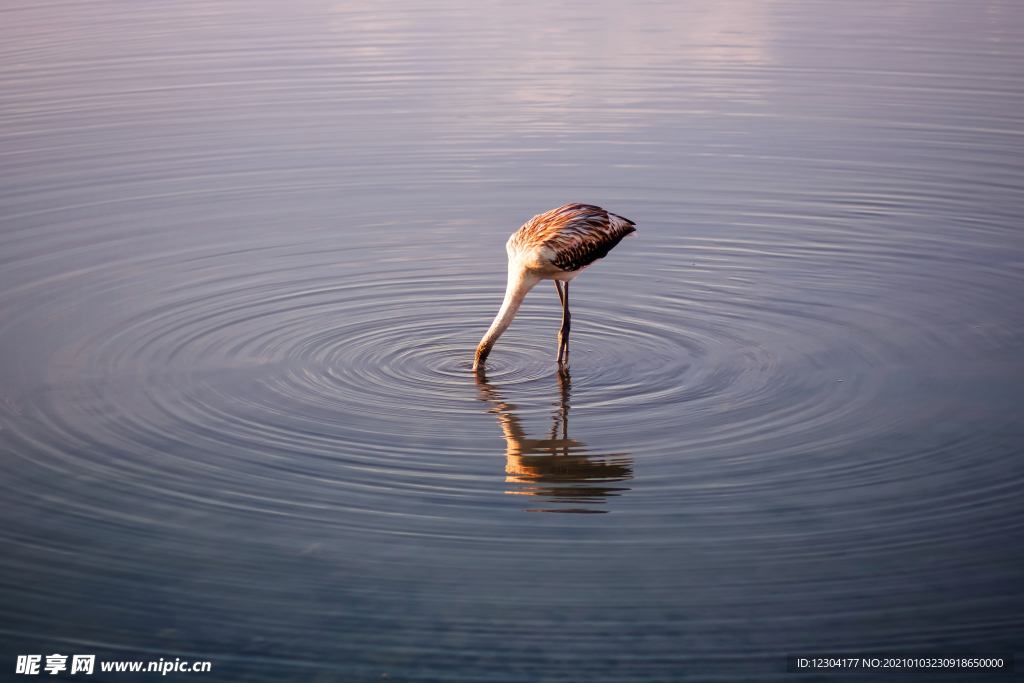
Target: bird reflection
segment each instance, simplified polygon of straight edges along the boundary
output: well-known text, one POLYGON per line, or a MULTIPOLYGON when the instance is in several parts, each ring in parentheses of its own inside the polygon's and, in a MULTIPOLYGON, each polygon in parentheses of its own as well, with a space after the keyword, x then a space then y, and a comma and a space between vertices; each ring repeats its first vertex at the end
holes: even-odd
POLYGON ((506 482, 512 486, 505 493, 541 497, 545 502, 573 504, 577 507, 526 510, 532 512, 601 513, 608 511, 582 506, 606 504, 606 497, 617 496, 630 489, 612 485, 632 478, 632 459, 628 453, 588 457, 586 446, 583 442, 568 437, 568 420, 571 379, 568 368, 563 366, 558 372, 560 398, 548 438, 528 438, 516 412, 517 406, 505 402, 497 388, 489 383, 484 372, 477 370, 476 383, 484 401, 492 406, 487 412, 496 415, 507 443, 506 482))

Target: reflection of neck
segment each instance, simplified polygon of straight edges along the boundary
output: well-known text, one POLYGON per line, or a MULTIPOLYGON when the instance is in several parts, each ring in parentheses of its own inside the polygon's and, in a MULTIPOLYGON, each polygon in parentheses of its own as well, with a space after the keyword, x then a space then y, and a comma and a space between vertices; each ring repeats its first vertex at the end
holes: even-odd
POLYGON ((528 436, 522 426, 520 419, 514 412, 518 406, 505 403, 498 391, 488 383, 483 369, 477 371, 477 384, 486 401, 494 406, 493 412, 497 415, 507 446, 506 455, 510 457, 528 455, 567 455, 571 452, 584 453, 585 444, 567 436, 567 415, 569 408, 570 377, 567 368, 561 368, 558 375, 561 399, 559 411, 554 415, 550 439, 533 439, 528 436), (561 423, 561 439, 557 433, 561 423))
MULTIPOLYGON (((586 454, 586 444, 567 437, 567 416, 569 408, 570 380, 567 370, 560 371, 558 376, 561 399, 559 409, 554 416, 549 439, 532 439, 526 434, 519 417, 515 414, 516 406, 506 403, 498 391, 488 383, 483 367, 475 373, 477 386, 482 395, 481 400, 493 406, 487 413, 496 414, 506 442, 506 483, 512 485, 506 490, 507 494, 537 497, 556 503, 604 504, 608 497, 620 495, 629 488, 612 485, 632 478, 631 459, 628 453, 593 458, 586 454), (561 439, 558 434, 561 422, 561 439)), ((600 513, 608 511, 589 507, 560 507, 551 509, 527 509, 532 512, 600 513)))
POLYGON ((495 342, 509 326, 517 313, 526 295, 540 280, 511 261, 509 267, 507 288, 503 303, 497 315, 478 346, 474 367, 474 371, 484 362, 495 342))

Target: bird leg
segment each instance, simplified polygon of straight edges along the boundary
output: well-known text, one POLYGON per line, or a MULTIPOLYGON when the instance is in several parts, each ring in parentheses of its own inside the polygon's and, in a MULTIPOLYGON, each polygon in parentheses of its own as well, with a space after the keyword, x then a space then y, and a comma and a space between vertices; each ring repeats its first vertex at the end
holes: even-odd
POLYGON ((562 324, 558 335, 559 345, 557 358, 557 362, 560 366, 568 360, 568 339, 570 328, 570 320, 571 318, 568 307, 568 282, 564 282, 564 294, 561 285, 563 284, 556 280, 556 285, 563 308, 563 315, 562 324))

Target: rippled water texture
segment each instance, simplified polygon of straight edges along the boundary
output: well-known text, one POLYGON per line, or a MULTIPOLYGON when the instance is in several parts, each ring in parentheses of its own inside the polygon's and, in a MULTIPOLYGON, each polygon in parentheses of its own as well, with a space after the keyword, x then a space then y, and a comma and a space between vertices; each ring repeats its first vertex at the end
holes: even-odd
POLYGON ((213 666, 203 680, 644 681, 784 679, 787 651, 1024 652, 1024 459, 1024 6, 1015 0, 874 2, 466 3, 96 2, 7 3, 0 14, 0 545, 0 668, 13 667, 16 654, 94 653, 102 660, 207 659, 213 666), (473 350, 502 301, 507 236, 533 215, 572 201, 594 203, 635 220, 639 230, 573 283, 570 370, 554 365, 560 309, 551 283, 537 287, 477 378, 470 372, 473 350))

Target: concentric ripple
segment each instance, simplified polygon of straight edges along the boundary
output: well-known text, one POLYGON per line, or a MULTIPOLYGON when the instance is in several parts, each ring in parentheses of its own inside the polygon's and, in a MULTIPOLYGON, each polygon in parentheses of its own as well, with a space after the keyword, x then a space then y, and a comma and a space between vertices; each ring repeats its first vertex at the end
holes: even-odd
MULTIPOLYGON (((275 282, 244 288, 229 282, 199 290, 180 288, 162 298, 159 306, 106 322, 87 337, 61 350, 53 366, 67 383, 69 375, 87 378, 95 394, 79 428, 95 435, 96 430, 117 429, 121 439, 142 441, 157 432, 184 442, 202 441, 214 433, 258 448, 272 444, 298 453, 323 450, 322 437, 342 428, 355 443, 371 445, 384 433, 424 439, 445 435, 452 420, 469 419, 481 412, 470 364, 474 345, 500 300, 477 284, 488 276, 445 278, 427 273, 387 276, 380 280, 275 272, 275 282), (96 413, 119 418, 109 425, 95 420, 96 413)), ((810 393, 808 383, 835 380, 791 371, 783 351, 764 342, 808 322, 783 309, 753 325, 722 300, 715 318, 686 311, 686 303, 668 296, 640 308, 593 295, 582 282, 574 288, 574 328, 570 369, 576 391, 575 414, 629 416, 636 429, 654 429, 685 405, 684 422, 727 408, 738 416, 755 411, 756 417, 732 420, 730 439, 757 438, 758 431, 814 430, 817 417, 835 420, 854 408, 847 399, 810 393)), ((523 413, 547 410, 553 398, 549 388, 558 373, 550 354, 558 309, 550 303, 553 293, 540 286, 510 331, 502 338, 486 370, 487 382, 517 396, 523 413)), ((817 321, 803 331, 823 337, 839 332, 838 322, 817 321)), ((331 452, 346 452, 345 440, 332 444, 331 452)))
MULTIPOLYGON (((305 245, 271 246, 261 257, 273 270, 247 269, 241 281, 219 276, 227 262, 241 268, 244 257, 225 253, 152 264, 146 270, 150 283, 175 283, 136 307, 125 306, 90 326, 90 334, 60 348, 49 366, 57 402, 39 409, 54 412, 45 439, 56 452, 69 452, 81 441, 116 444, 127 454, 151 448, 154 439, 215 457, 240 448, 262 463, 294 458, 296 471, 312 472, 305 459, 314 457, 353 467, 373 463, 410 482, 423 469, 439 476, 448 469, 442 461, 423 461, 423 448, 441 446, 450 457, 480 455, 475 439, 452 439, 455 424, 500 438, 504 432, 480 418, 499 403, 514 402, 514 414, 535 422, 570 408, 582 441, 597 454, 642 448, 647 457, 686 458, 685 452, 716 452, 731 458, 753 447, 809 451, 857 442, 864 429, 879 429, 887 419, 871 409, 885 382, 871 367, 885 363, 886 340, 850 329, 842 305, 823 309, 812 301, 782 301, 766 292, 681 278, 640 278, 641 288, 618 297, 621 282, 637 283, 629 262, 677 268, 675 260, 655 253, 630 251, 631 241, 616 255, 626 268, 601 263, 573 286, 574 326, 570 359, 571 396, 561 385, 552 355, 558 310, 547 282, 538 287, 496 348, 482 378, 469 371, 474 345, 500 303, 501 276, 481 271, 445 276, 428 269, 393 271, 384 263, 359 260, 360 249, 348 250, 349 264, 335 264, 336 250, 318 256, 305 245), (179 281, 183 268, 198 285, 179 281), (622 424, 629 424, 631 437, 623 439, 622 424)), ((709 260, 730 259, 730 245, 702 244, 702 257, 709 260)), ((110 282, 95 297, 130 296, 128 283, 110 282)), ((918 354, 944 352, 918 344, 918 354)), ((446 495, 462 495, 445 485, 446 495)))

